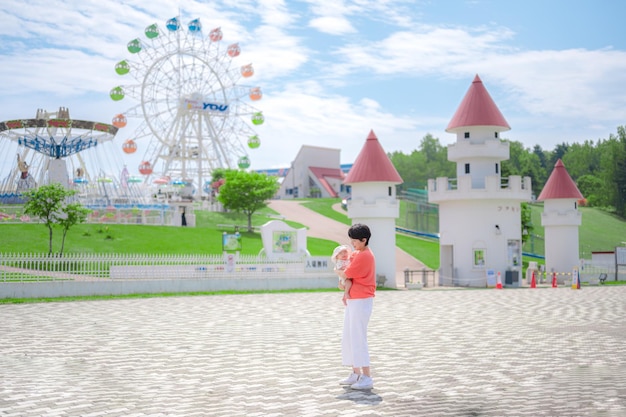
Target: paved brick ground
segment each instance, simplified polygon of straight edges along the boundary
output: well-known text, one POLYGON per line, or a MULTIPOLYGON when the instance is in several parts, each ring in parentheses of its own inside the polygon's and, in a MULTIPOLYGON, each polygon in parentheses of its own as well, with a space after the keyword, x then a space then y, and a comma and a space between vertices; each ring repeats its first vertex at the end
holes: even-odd
POLYGON ((506 416, 625 416, 626 408, 626 288, 595 287, 576 290, 568 288, 484 290, 379 291, 369 331, 375 386, 371 391, 360 392, 340 387, 336 382, 349 372, 340 366, 340 337, 343 307, 338 293, 265 294, 185 297, 14 305, 0 305, 0 416, 506 416))

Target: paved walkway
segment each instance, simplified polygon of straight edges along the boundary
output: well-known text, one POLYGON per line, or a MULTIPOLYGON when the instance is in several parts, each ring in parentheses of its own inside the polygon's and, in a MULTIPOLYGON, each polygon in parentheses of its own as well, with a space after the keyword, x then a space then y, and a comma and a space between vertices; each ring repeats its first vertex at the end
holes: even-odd
MULTIPOLYGON (((269 206, 287 219, 293 221, 300 223, 308 227, 307 236, 325 239, 337 242, 339 244, 349 243, 347 233, 349 226, 319 214, 301 205, 300 201, 290 200, 271 200, 269 206)), ((417 270, 425 268, 424 264, 400 248, 396 248, 396 287, 404 287, 404 269, 417 270)))
POLYGON ((617 417, 626 416, 626 287, 604 286, 574 290, 569 288, 429 291, 381 291, 377 293, 369 335, 375 385, 372 391, 357 392, 338 386, 337 381, 348 373, 340 364, 340 337, 343 310, 339 292, 207 296, 10 305, 0 305, 0 416, 276 416, 297 417, 350 416, 461 416, 598 416, 617 417))

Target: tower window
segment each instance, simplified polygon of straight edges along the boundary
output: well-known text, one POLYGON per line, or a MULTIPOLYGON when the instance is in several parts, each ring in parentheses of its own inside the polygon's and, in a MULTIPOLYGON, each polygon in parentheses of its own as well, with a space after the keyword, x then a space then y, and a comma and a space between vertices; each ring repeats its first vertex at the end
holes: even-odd
POLYGON ((470 138, 470 132, 464 132, 464 138, 466 139, 470 138))
POLYGON ((498 174, 499 172, 499 164, 497 163, 495 163, 495 173, 498 174))
POLYGON ((498 138, 499 137, 498 132, 495 132, 494 135, 495 138, 498 138))
POLYGON ((471 164, 467 163, 465 165, 465 174, 469 174, 470 172, 470 165, 471 164))
POLYGON ((391 196, 392 196, 392 187, 388 187, 388 195, 391 196))

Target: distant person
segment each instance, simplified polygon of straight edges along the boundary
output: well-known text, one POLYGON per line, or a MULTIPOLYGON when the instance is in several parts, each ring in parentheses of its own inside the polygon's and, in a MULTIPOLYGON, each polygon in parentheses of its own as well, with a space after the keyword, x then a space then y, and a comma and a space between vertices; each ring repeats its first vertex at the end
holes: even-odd
POLYGON ((17 154, 17 158, 18 168, 20 170, 21 174, 21 179, 27 179, 29 174, 28 171, 29 171, 29 167, 27 163, 21 158, 20 154, 17 154))
MULTIPOLYGON (((352 253, 352 249, 346 245, 340 245, 334 249, 333 253, 331 257, 331 261, 335 264, 334 271, 344 271, 350 263, 350 257, 352 253)), ((344 305, 346 305, 346 299, 349 298, 349 292, 352 285, 351 280, 345 278, 338 274, 339 282, 338 287, 344 290, 343 301, 344 305)))
POLYGON ((340 277, 350 281, 352 285, 347 298, 343 298, 346 305, 344 317, 344 325, 342 339, 342 365, 352 367, 352 373, 344 380, 340 381, 340 385, 348 385, 353 389, 364 390, 373 389, 373 383, 370 368, 370 360, 367 337, 367 329, 373 306, 373 301, 376 289, 375 258, 368 246, 371 235, 369 227, 363 224, 353 224, 347 232, 354 250, 350 257, 350 263, 345 270, 336 271, 340 277))

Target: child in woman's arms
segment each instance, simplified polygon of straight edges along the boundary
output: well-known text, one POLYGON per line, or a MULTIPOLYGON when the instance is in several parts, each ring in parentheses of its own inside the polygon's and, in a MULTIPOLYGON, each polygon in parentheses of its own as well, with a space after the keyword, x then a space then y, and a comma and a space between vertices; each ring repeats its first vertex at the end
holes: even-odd
POLYGON ((352 251, 350 247, 346 245, 342 245, 335 248, 331 257, 332 262, 336 265, 334 269, 338 274, 339 282, 338 287, 344 291, 343 303, 346 304, 346 299, 349 298, 349 292, 352 284, 351 279, 345 278, 344 274, 340 274, 339 271, 344 271, 350 262, 350 258, 352 251))

